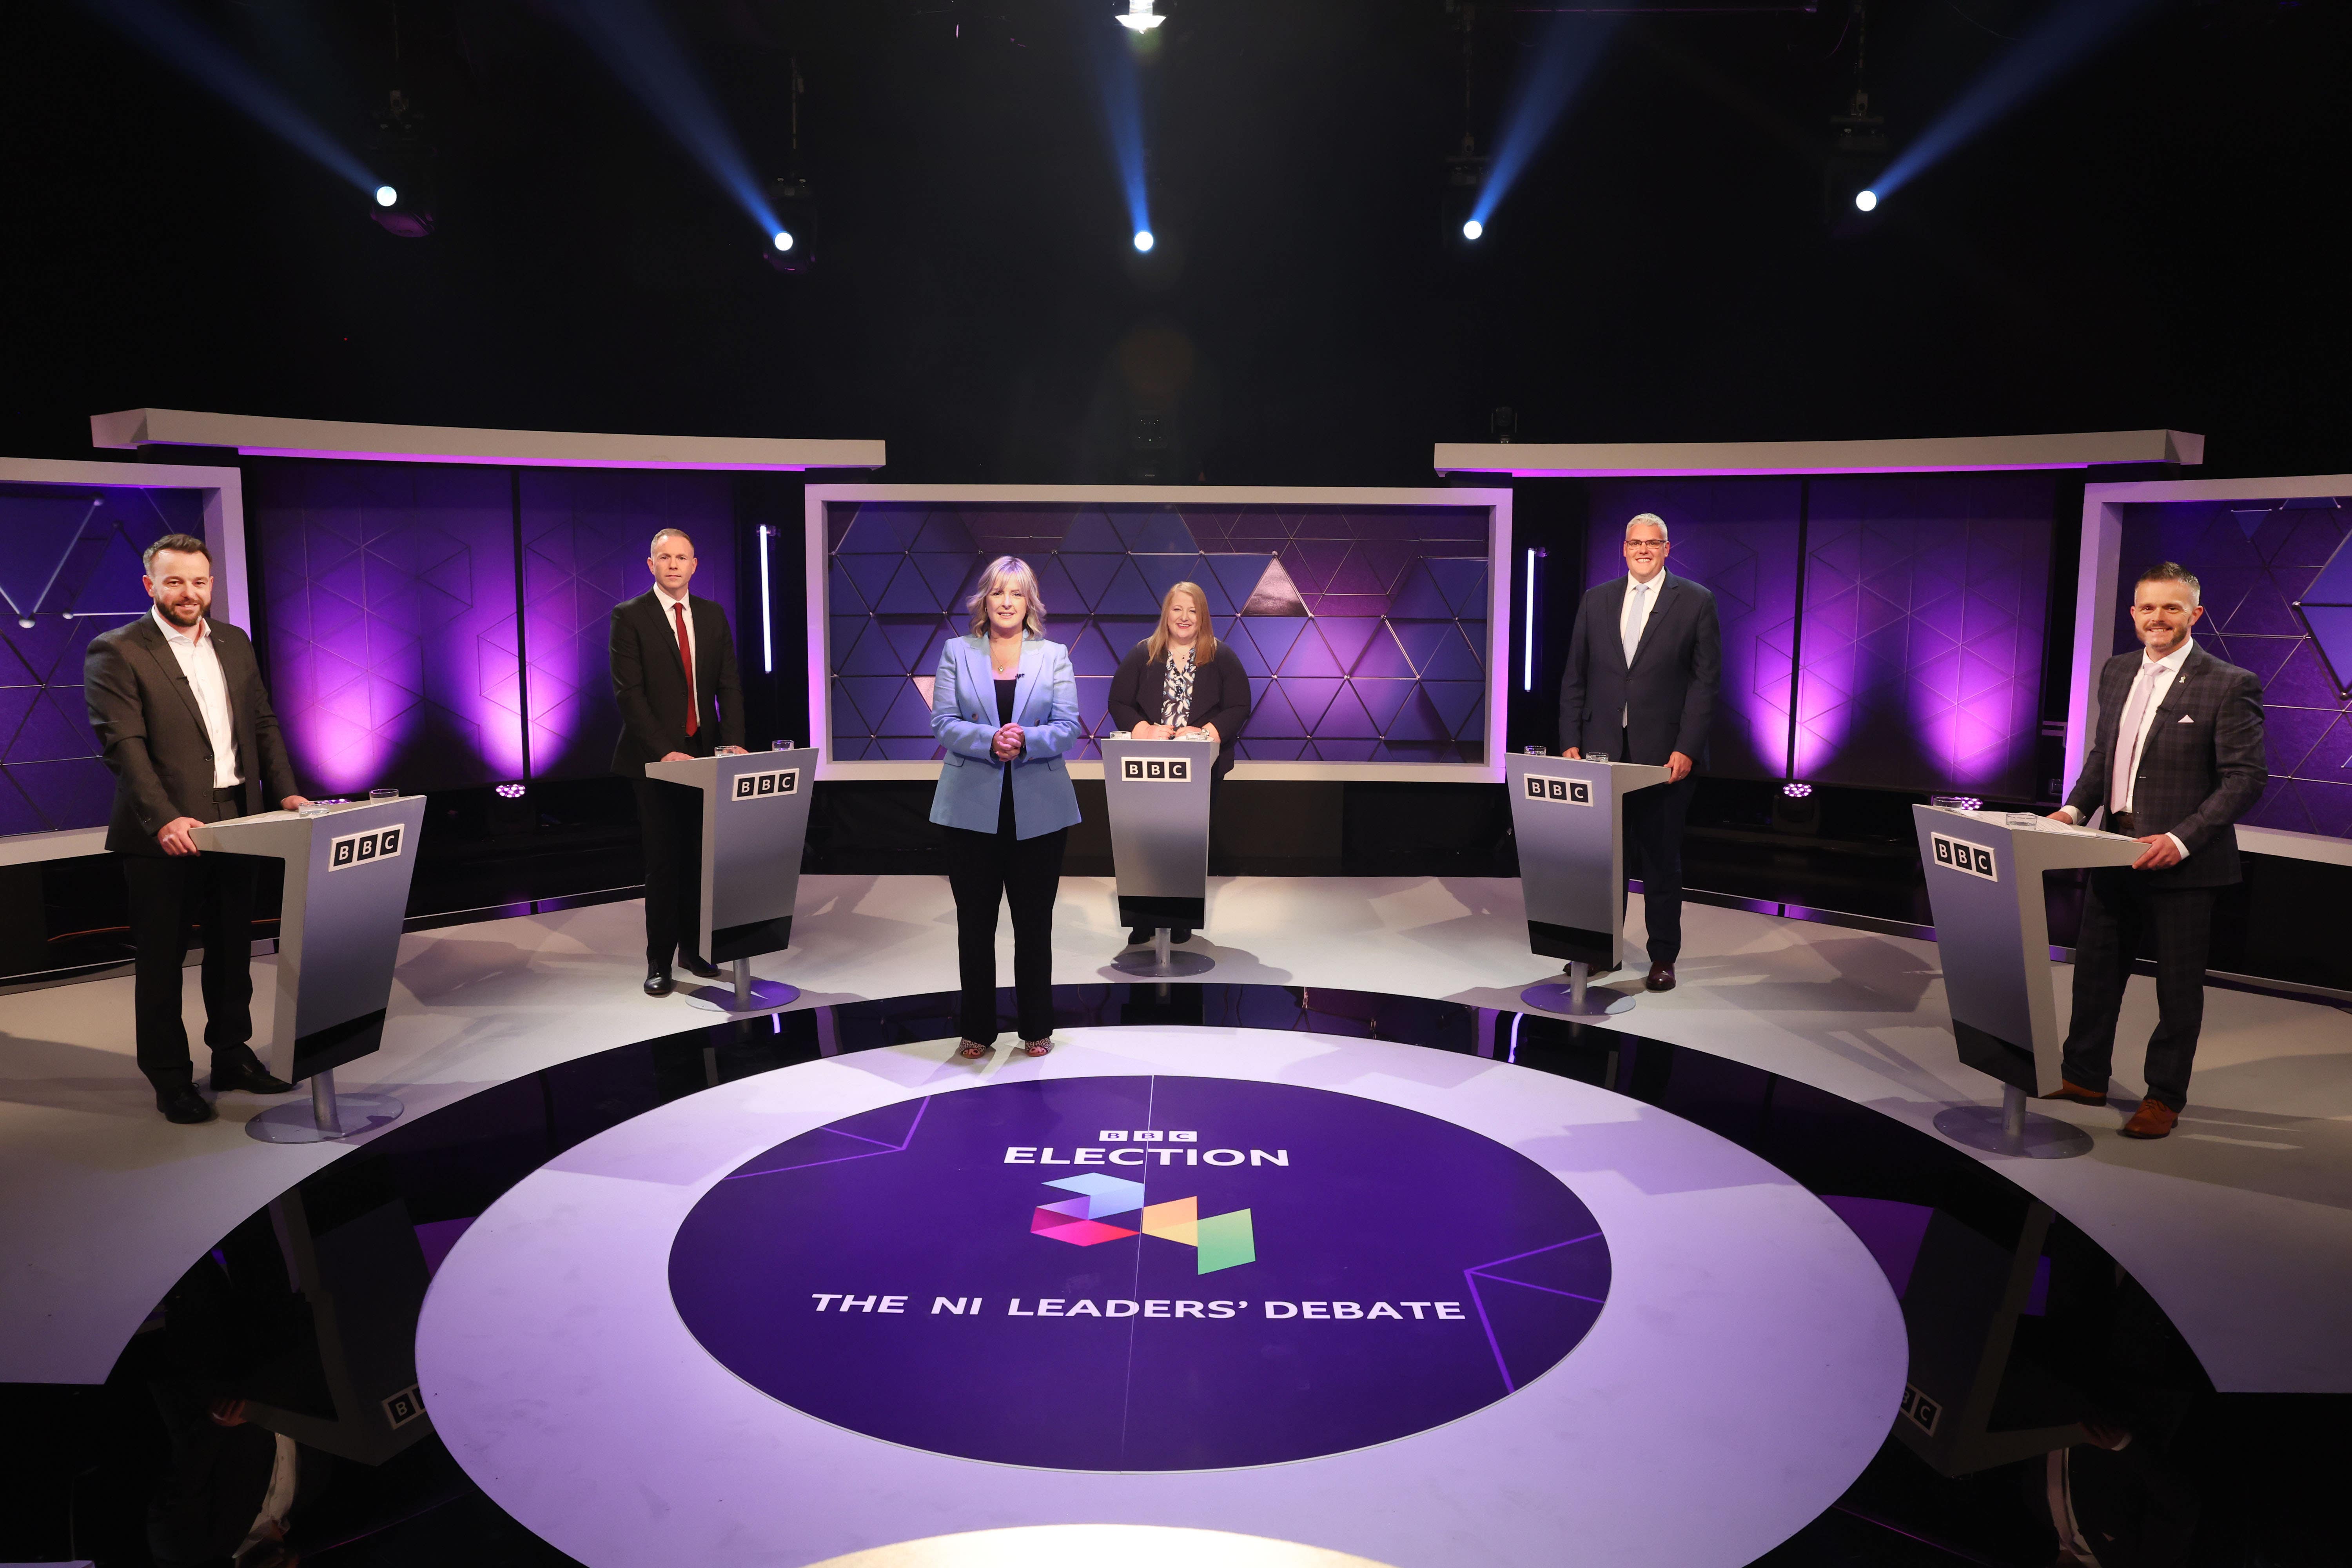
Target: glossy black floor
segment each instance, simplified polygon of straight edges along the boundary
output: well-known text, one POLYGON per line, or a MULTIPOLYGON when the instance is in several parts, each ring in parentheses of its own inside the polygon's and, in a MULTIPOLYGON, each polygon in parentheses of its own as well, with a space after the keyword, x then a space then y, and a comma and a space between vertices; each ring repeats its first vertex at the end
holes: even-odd
MULTIPOLYGON (((2161 1310, 2094 1242, 2059 1218, 2043 1244, 2043 1273, 2011 1352, 2058 1373, 2104 1421, 2130 1429, 2138 1456, 2105 1506, 2116 1535, 2102 1563, 2298 1568, 2346 1562, 2341 1497, 2352 1398, 2219 1396, 2161 1310)), ((1179 984, 1056 988, 1060 1026, 1199 1024, 1379 1037, 1442 1051, 1486 1056, 1608 1088, 1691 1120, 1754 1152, 1827 1199, 1876 1199, 1881 1215, 1939 1210, 2005 1249, 2030 1220, 2030 1198, 1991 1169, 1874 1111, 1755 1068, 1615 1028, 1412 998, 1313 988, 1179 984)), ((97 1388, 19 1385, 0 1389, 0 1415, 20 1440, 0 1499, 0 1562, 91 1559, 109 1568, 150 1564, 149 1508, 173 1463, 163 1404, 246 1394, 330 1413, 310 1307, 290 1286, 280 1239, 286 1215, 263 1210, 196 1262, 97 1388)), ((314 1238, 368 1217, 412 1275, 445 1252, 450 1233, 530 1172, 572 1145, 674 1098, 821 1057, 954 1035, 953 995, 938 993, 719 1024, 593 1055, 501 1085, 409 1121, 303 1183, 294 1196, 314 1238)), ((1948 1479, 1892 1436, 1844 1499, 1759 1563, 1771 1568, 1971 1563, 2038 1568, 2056 1554, 2039 1459, 1948 1479)), ((380 1466, 333 1461, 323 1490, 296 1511, 296 1541, 319 1568, 562 1563, 572 1561, 529 1535, 478 1491, 430 1435, 380 1466)), ((381 1331, 413 1340, 413 1315, 381 1331)))

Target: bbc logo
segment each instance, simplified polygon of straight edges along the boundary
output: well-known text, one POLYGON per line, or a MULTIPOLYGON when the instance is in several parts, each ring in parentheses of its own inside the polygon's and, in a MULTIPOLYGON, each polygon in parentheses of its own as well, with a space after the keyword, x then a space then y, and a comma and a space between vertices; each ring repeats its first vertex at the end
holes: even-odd
POLYGON ((1127 758, 1122 760, 1122 780, 1135 782, 1190 782, 1190 759, 1160 759, 1127 758))
POLYGON ((1590 806, 1594 804, 1590 780, 1528 774, 1525 778, 1526 794, 1529 799, 1590 806))
POLYGON ((1899 1406, 1900 1415, 1909 1419, 1926 1434, 1933 1436, 1940 1418, 1941 1409, 1937 1402, 1922 1393, 1914 1386, 1906 1384, 1899 1406))
POLYGON ((1932 853, 1937 865, 1992 882, 1999 882, 1994 856, 1990 848, 1966 841, 1954 839, 1940 834, 1931 834, 1932 853))
POLYGON ((735 777, 732 797, 738 801, 795 795, 798 792, 799 768, 743 773, 735 777))
POLYGON ((342 836, 331 840, 331 854, 329 870, 332 871, 398 857, 403 851, 404 826, 393 826, 367 832, 342 836))
POLYGON ((415 1384, 400 1392, 383 1400, 381 1404, 390 1426, 395 1430, 420 1417, 424 1413, 420 1387, 415 1384))

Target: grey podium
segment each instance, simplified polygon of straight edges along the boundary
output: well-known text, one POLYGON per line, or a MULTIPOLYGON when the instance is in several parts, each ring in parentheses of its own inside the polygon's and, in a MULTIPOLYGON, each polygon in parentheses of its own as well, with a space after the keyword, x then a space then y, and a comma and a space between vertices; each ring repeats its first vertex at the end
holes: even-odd
POLYGON ((1219 747, 1204 740, 1142 741, 1118 733, 1101 741, 1107 806, 1113 846, 1118 923, 1123 927, 1154 930, 1151 948, 1114 957, 1113 967, 1142 978, 1171 979, 1202 973, 1214 966, 1206 954, 1171 951, 1171 928, 1200 929, 1204 925, 1212 775, 1219 747))
POLYGON ((1666 766, 1512 753, 1507 759, 1507 775, 1532 952, 1569 963, 1569 981, 1538 984, 1522 991, 1522 1001, 1549 1013, 1589 1016, 1629 1011, 1635 999, 1614 992, 1588 993, 1592 970, 1612 971, 1622 963, 1623 889, 1622 804, 1625 795, 1668 781, 1666 766))
POLYGON ((381 1094, 336 1095, 333 1069, 380 1047, 426 798, 413 796, 331 805, 314 816, 279 810, 198 826, 192 836, 199 850, 278 859, 286 866, 279 926, 274 1032, 263 1058, 275 1077, 312 1085, 312 1104, 275 1106, 247 1122, 248 1135, 272 1142, 314 1142, 383 1125, 403 1113, 398 1099, 381 1094))
POLYGON ((2131 864, 2145 849, 2137 839, 2054 822, 2036 815, 1971 811, 1916 804, 1913 812, 1957 1047, 1961 1061, 1998 1079, 2004 1089, 2002 1108, 1955 1107, 1937 1114, 1935 1124, 1946 1135, 1975 1148, 2049 1158, 2086 1152, 2089 1142, 2070 1123, 2026 1114, 2025 1099, 2057 1089, 2064 1034, 2056 1015, 2042 872, 2131 864))
POLYGON ((714 963, 732 963, 732 986, 681 987, 691 1005, 740 1016, 774 1011, 799 998, 799 988, 751 976, 749 959, 789 947, 817 754, 811 747, 646 763, 646 776, 673 785, 697 789, 703 796, 698 929, 701 951, 714 963))

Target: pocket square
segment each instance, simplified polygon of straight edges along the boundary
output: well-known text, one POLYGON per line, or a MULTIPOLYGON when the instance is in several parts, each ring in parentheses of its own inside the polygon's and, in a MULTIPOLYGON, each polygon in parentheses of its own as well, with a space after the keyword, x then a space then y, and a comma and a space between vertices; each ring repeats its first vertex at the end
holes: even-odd
POLYGON ((2181 724, 2192 724, 2194 721, 2192 716, 2184 715, 2177 721, 2181 724))

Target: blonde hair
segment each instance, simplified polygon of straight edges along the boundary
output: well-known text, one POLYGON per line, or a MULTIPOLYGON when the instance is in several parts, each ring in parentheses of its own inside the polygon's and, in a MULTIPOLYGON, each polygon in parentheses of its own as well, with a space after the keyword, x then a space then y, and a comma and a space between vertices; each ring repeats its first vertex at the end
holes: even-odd
POLYGON ((1196 666, 1213 662, 1219 645, 1211 626, 1211 616, 1205 595, 1197 584, 1185 580, 1173 584, 1163 596, 1159 623, 1146 643, 1147 663, 1160 662, 1165 657, 1169 647, 1168 618, 1171 605, 1178 594, 1190 595, 1197 612, 1199 621, 1192 659, 1196 666))
POLYGON ((1046 611, 1039 593, 1037 579, 1029 564, 1017 557, 1000 556, 982 571, 979 590, 967 600, 966 606, 971 613, 970 629, 973 635, 986 634, 989 625, 986 600, 999 586, 1009 583, 1024 591, 1026 605, 1024 627, 1029 636, 1042 637, 1046 611))

